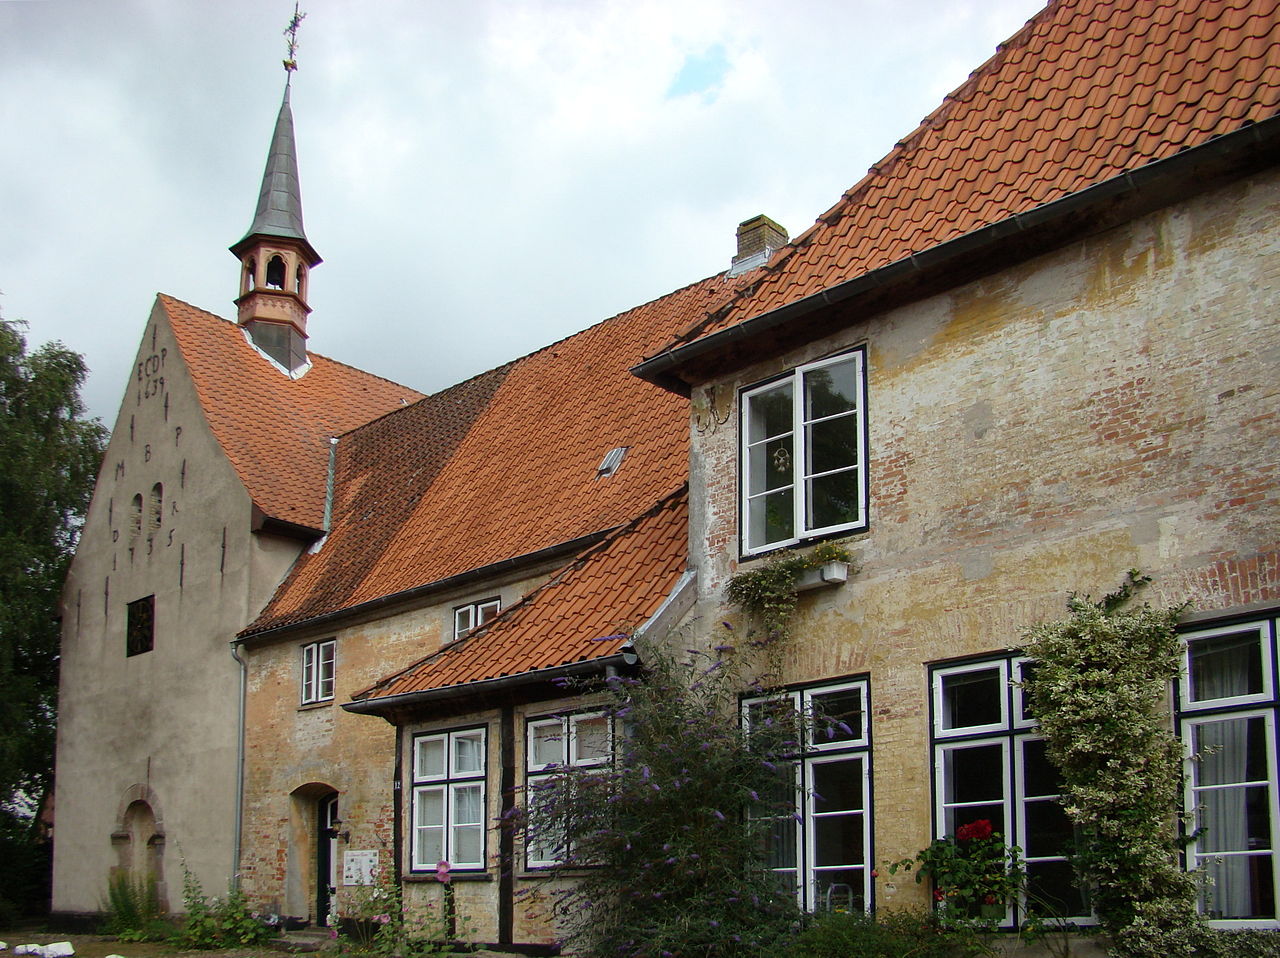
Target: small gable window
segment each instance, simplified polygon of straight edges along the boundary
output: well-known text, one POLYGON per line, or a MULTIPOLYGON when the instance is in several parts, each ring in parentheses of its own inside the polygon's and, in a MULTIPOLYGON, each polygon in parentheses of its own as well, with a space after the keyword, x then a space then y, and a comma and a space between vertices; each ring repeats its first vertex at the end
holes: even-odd
POLYGON ((141 536, 142 530, 142 517, 143 503, 142 496, 140 493, 134 495, 131 502, 131 509, 129 518, 130 532, 131 538, 135 539, 141 536))
POLYGON ((150 492, 147 522, 148 534, 153 534, 161 528, 163 515, 163 488, 161 483, 155 483, 150 492))
POLYGON ((301 703, 307 705, 332 700, 334 696, 336 649, 336 640, 331 639, 302 646, 301 703))
POLYGON ((454 638, 460 638, 483 625, 496 616, 501 610, 501 600, 496 597, 461 606, 454 609, 454 638))
POLYGON ((150 595, 127 604, 126 631, 126 655, 130 657, 151 651, 154 646, 154 595, 150 595))

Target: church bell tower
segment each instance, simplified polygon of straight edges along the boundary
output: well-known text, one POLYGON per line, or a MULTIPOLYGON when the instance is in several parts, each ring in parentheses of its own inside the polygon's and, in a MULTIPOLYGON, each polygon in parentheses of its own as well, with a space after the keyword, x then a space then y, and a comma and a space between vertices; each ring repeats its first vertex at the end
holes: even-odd
POLYGON ((288 77, 270 148, 253 222, 245 236, 229 248, 241 263, 237 321, 248 333, 255 345, 292 374, 306 364, 307 317, 311 310, 307 303, 309 271, 322 260, 305 236, 290 101, 290 81, 295 64, 292 59, 285 61, 288 77))

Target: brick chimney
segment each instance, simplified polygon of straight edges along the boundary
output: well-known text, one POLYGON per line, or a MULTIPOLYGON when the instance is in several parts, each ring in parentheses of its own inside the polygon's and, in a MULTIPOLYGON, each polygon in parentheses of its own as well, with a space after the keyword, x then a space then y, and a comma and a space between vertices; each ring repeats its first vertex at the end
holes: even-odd
POLYGON ((776 250, 788 243, 789 237, 785 229, 767 216, 760 214, 739 224, 737 231, 737 253, 732 259, 728 275, 732 277, 739 275, 766 263, 776 250))

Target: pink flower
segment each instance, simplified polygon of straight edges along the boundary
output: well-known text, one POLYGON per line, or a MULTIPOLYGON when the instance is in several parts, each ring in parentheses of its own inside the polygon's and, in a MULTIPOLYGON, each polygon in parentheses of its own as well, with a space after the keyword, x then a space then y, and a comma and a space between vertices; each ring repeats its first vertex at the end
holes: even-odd
POLYGON ((451 881, 450 870, 450 866, 447 861, 442 860, 437 863, 436 872, 436 877, 439 882, 447 884, 451 881))
POLYGON ((382 924, 386 924, 390 922, 390 918, 389 914, 381 914, 376 916, 374 920, 382 924))

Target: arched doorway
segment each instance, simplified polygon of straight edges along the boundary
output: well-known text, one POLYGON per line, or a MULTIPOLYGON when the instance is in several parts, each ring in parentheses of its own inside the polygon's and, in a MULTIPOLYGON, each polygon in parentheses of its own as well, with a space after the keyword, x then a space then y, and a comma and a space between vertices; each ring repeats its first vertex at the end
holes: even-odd
POLYGON ((321 782, 310 782, 293 790, 289 796, 291 808, 285 896, 285 914, 322 926, 327 925, 332 902, 341 877, 341 866, 338 839, 340 820, 339 791, 331 785, 321 782))
POLYGON ((316 848, 317 855, 316 864, 317 887, 316 892, 316 905, 317 925, 327 925, 333 897, 336 892, 339 880, 338 832, 341 821, 339 815, 339 796, 335 791, 320 798, 317 805, 316 848))
POLYGON ((127 789, 119 804, 116 822, 110 838, 117 862, 111 871, 115 874, 127 874, 131 880, 153 884, 161 910, 168 910, 167 891, 164 872, 165 833, 156 796, 148 786, 138 784, 127 789))

